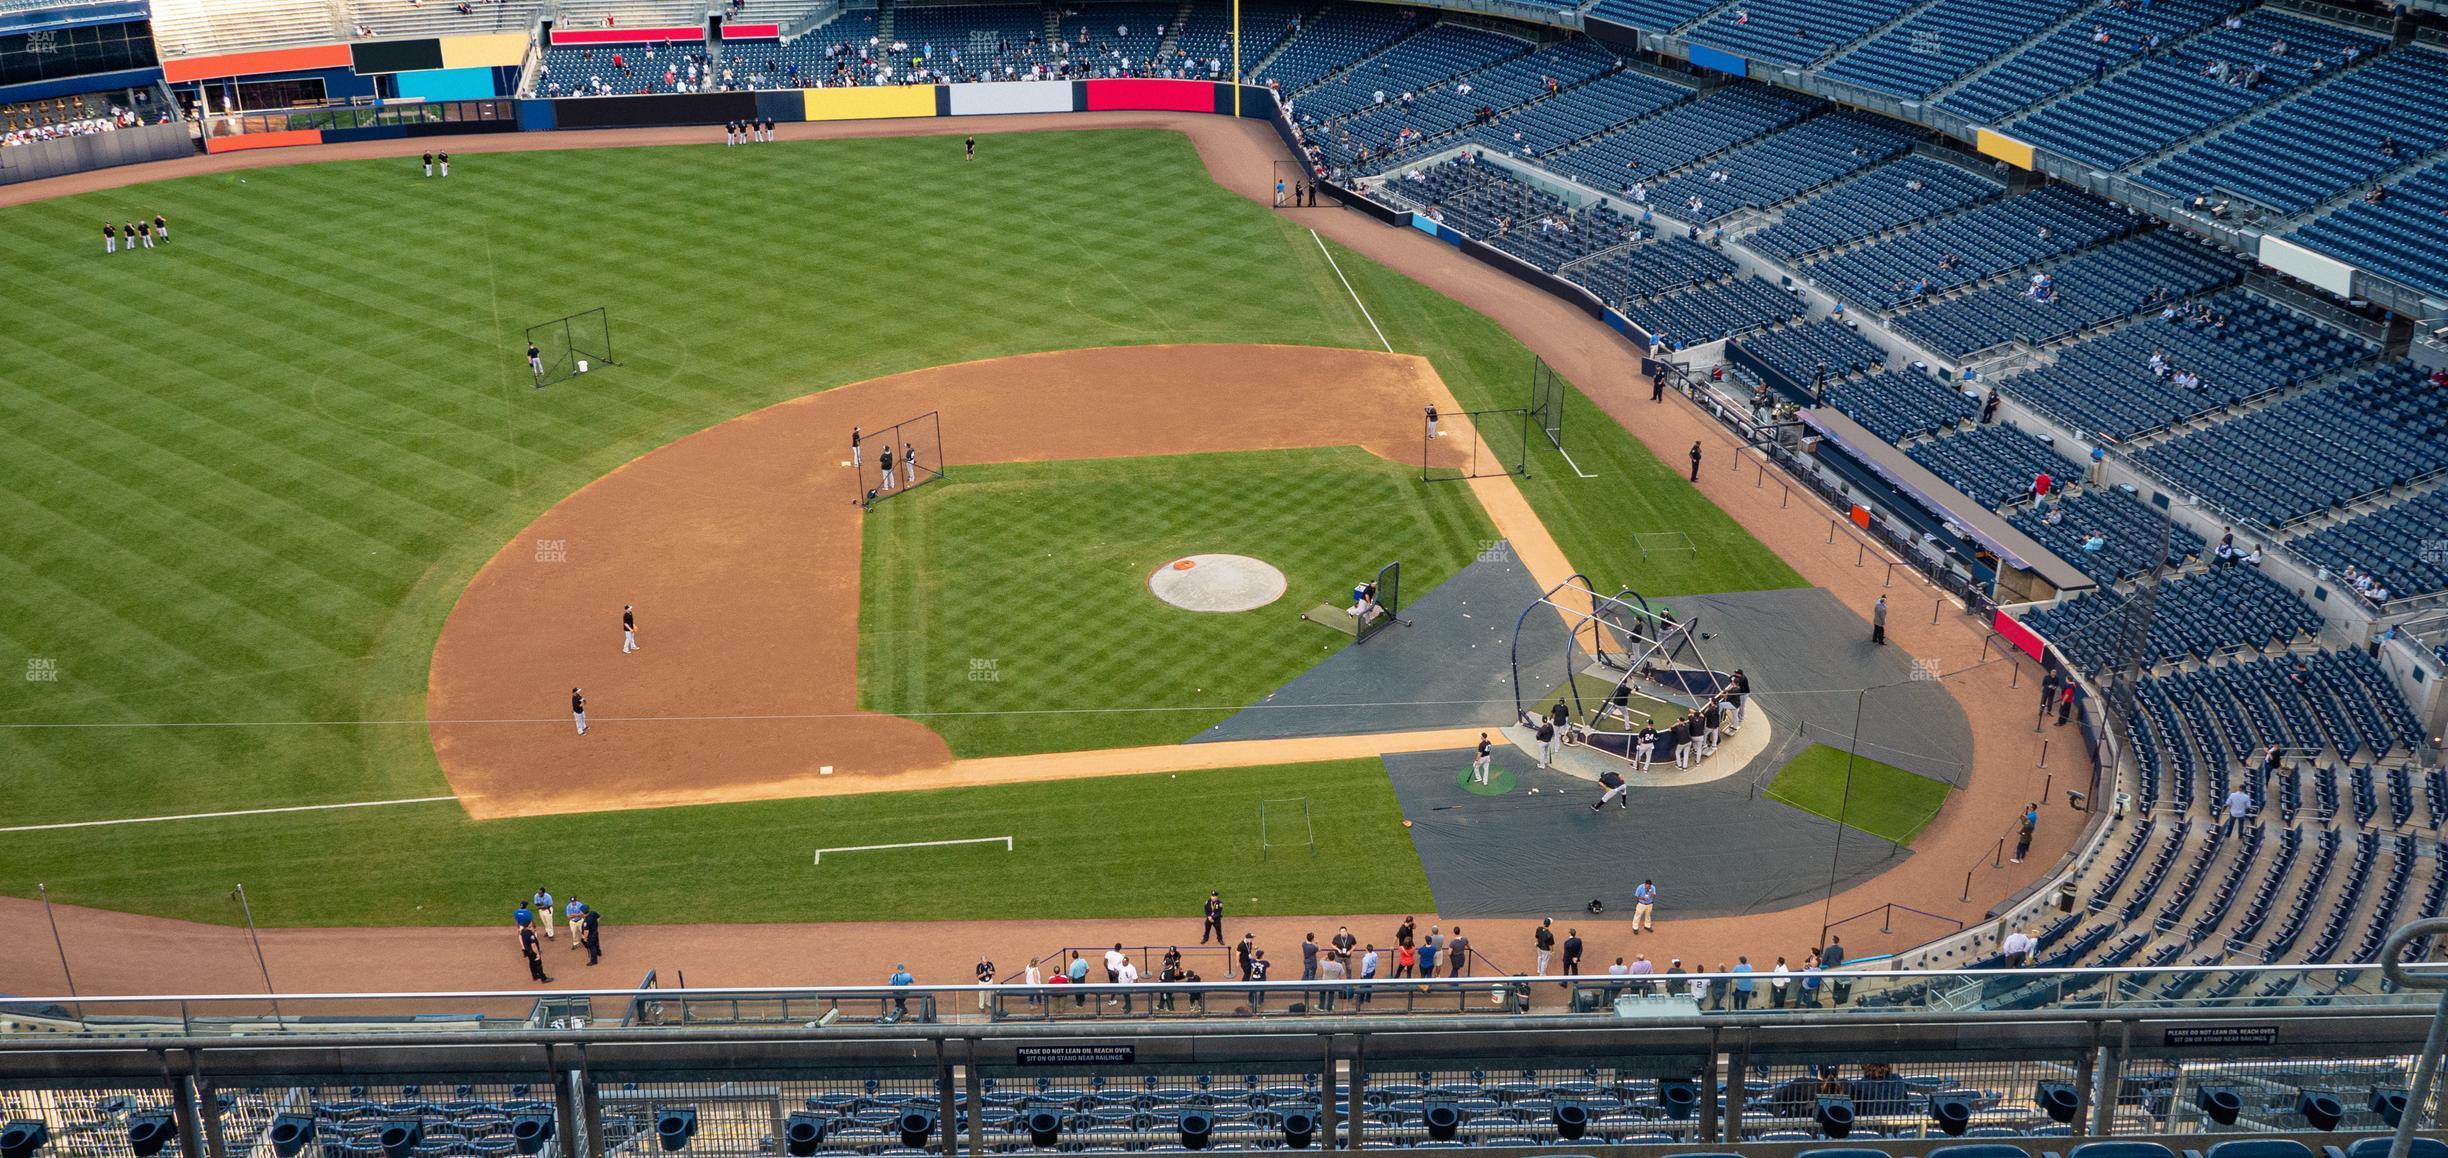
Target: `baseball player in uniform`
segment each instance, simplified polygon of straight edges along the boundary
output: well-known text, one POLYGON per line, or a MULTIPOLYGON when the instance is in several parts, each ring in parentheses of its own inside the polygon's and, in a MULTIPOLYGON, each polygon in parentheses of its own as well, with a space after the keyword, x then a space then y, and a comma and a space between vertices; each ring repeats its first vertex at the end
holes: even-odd
POLYGON ((544 375, 544 368, 541 361, 541 352, 539 347, 531 341, 526 351, 529 364, 533 375, 538 381, 539 386, 544 375))
POLYGON ((975 155, 975 140, 974 136, 965 137, 965 160, 973 160, 975 155))
POLYGON ((429 150, 422 155, 423 175, 430 179, 434 174, 433 166, 434 156, 429 150))
POLYGON ((106 222, 104 229, 106 244, 106 254, 114 254, 117 250, 117 230, 113 224, 106 222))
POLYGON ((137 227, 143 248, 150 249, 154 247, 154 243, 149 223, 138 222, 137 227))
POLYGON ((623 639, 623 654, 633 653, 640 648, 635 637, 635 619, 632 605, 625 605, 621 616, 623 639))
POLYGON ((903 467, 907 486, 914 486, 917 480, 917 465, 914 445, 905 443, 903 449, 903 467))
POLYGON ((764 139, 767 143, 771 143, 775 138, 777 123, 776 119, 770 116, 765 118, 763 123, 764 139))
POLYGON ((861 431, 855 424, 850 439, 850 447, 853 457, 852 461, 854 469, 858 468, 861 464, 861 431))
POLYGON ((881 489, 887 491, 893 489, 896 476, 893 451, 889 444, 880 451, 881 489))
POLYGON ((438 154, 438 160, 440 175, 446 179, 449 175, 450 160, 447 151, 443 151, 438 154))
POLYGON ((123 248, 129 252, 135 252, 137 248, 137 225, 133 222, 125 222, 122 227, 122 238, 126 243, 123 248))
POLYGON ((169 237, 166 219, 165 215, 157 214, 153 221, 153 232, 157 239, 165 243, 169 237))
POLYGON ((573 687, 571 695, 571 708, 575 722, 577 735, 583 736, 587 731, 587 724, 585 712, 586 701, 580 688, 573 687))
POLYGON ((1492 764, 1492 744, 1487 733, 1483 732, 1477 744, 1472 767, 1472 778, 1474 783, 1483 785, 1489 783, 1492 764))
POLYGON ((1546 769, 1554 757, 1557 745, 1557 729, 1552 721, 1543 719, 1538 721, 1535 734, 1537 745, 1537 768, 1546 769))
POLYGON ((738 123, 736 119, 726 120, 726 147, 736 146, 738 134, 738 123))
POLYGON ((1608 768, 1601 772, 1600 782, 1606 791, 1599 802, 1593 806, 1593 811, 1603 810, 1607 803, 1614 802, 1622 809, 1628 810, 1628 782, 1616 769, 1608 768))
POLYGON ((1432 439, 1439 436, 1438 428, 1439 416, 1437 408, 1432 404, 1424 408, 1428 431, 1428 436, 1432 439))

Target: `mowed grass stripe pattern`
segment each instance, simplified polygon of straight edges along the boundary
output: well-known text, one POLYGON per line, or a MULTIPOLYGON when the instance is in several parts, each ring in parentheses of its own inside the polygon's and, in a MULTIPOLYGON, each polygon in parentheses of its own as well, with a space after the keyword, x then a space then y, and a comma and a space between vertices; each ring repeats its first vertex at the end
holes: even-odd
MULTIPOLYGON (((1530 477, 1519 482, 1523 492, 1573 565, 1606 591, 1624 585, 1650 597, 1805 586, 1801 576, 1687 482, 1683 464, 1663 462, 1575 387, 1565 396, 1564 441, 1574 463, 1596 478, 1581 478, 1542 433, 1530 435, 1530 477), (1640 556, 1632 534, 1679 530, 1690 536, 1696 552, 1640 556)), ((1333 256, 1397 350, 1428 355, 1465 409, 1527 407, 1533 353, 1486 316, 1331 242, 1333 256)))
POLYGON ((1207 888, 1221 888, 1239 915, 1415 911, 1434 907, 1382 764, 1369 760, 687 808, 470 823, 453 804, 405 805, 367 813, 327 812, 83 830, 70 842, 0 836, 0 853, 25 879, 48 881, 53 900, 217 923, 238 922, 227 879, 195 867, 240 864, 257 921, 270 926, 499 925, 539 881, 602 909, 613 926, 646 923, 1034 919, 1178 916, 1189 922, 1207 888), (1258 801, 1308 797, 1318 856, 1278 826, 1271 857, 1259 859, 1258 801), (913 849, 810 857, 820 848, 1008 834, 1016 844, 913 849), (436 871, 437 850, 448 850, 449 871, 436 871))
MULTIPOLYGON (((411 160, 311 165, 187 179, 18 207, 0 214, 0 272, 14 323, 0 334, 1 455, 13 482, 0 504, 0 661, 54 663, 57 682, 7 682, 0 725, 417 719, 429 647, 456 593, 485 557, 549 504, 629 458, 724 418, 810 390, 927 365, 1049 348, 1190 340, 1350 341, 1353 326, 1323 308, 1324 263, 1278 218, 1214 186, 1178 134, 1117 132, 989 137, 971 166, 944 140, 868 141, 741 150, 669 148, 464 157, 449 180, 418 178, 411 160), (621 368, 539 392, 527 386, 524 327, 596 304, 610 307, 621 368), (84 241, 100 221, 167 213, 176 240, 155 251, 106 257, 84 241), (1129 193, 1086 175, 1129 171, 1129 193)), ((1 811, 26 822, 424 794, 444 789, 420 730, 342 726, 280 730, 0 730, 1 811)))
POLYGON ((880 504, 867 518, 862 558, 861 707, 925 719, 963 757, 1175 743, 1189 739, 1348 644, 1349 638, 1297 618, 1319 602, 1347 602, 1351 586, 1400 559, 1406 590, 1422 593, 1463 568, 1495 535, 1466 486, 1421 481, 1418 470, 1351 447, 1303 450, 963 467, 938 484, 880 504), (1147 589, 1148 574, 1187 554, 1248 554, 1282 570, 1288 590, 1276 604, 1242 613, 1200 613, 1165 605, 1147 589))

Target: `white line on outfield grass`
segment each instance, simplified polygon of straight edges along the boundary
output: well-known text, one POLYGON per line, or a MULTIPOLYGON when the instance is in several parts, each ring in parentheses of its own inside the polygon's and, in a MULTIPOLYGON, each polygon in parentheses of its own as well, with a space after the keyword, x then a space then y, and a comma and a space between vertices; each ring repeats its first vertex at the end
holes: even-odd
POLYGON ((1369 323, 1387 352, 1393 353, 1390 343, 1374 320, 1373 316, 1343 273, 1319 234, 1313 229, 1312 236, 1333 270, 1369 323))
POLYGON ((388 806, 455 801, 455 796, 444 795, 419 798, 335 803, 188 814, 0 827, 0 833, 14 833, 253 816, 275 814, 383 807, 388 806))
POLYGON ((847 846, 815 849, 812 864, 821 865, 821 855, 828 852, 839 853, 980 844, 1003 843, 1008 853, 1014 850, 1014 842, 1011 836, 965 838, 869 845, 865 846, 847 846))

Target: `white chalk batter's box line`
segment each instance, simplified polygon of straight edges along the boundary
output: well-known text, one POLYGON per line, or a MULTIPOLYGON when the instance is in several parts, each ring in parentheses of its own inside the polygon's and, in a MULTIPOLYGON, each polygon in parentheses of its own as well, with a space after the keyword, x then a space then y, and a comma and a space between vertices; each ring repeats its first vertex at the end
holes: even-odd
POLYGON ((820 865, 822 856, 827 853, 837 853, 1000 843, 1004 845, 1007 852, 1015 850, 1012 836, 998 836, 855 846, 814 849, 813 864, 820 865))

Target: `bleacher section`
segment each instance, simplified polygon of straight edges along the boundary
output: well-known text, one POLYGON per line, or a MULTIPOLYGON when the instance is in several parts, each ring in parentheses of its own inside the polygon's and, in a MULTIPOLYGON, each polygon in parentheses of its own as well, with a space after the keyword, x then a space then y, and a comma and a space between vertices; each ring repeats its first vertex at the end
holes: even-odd
MULTIPOLYGON (((2226 566, 2178 576, 2162 584, 2142 659, 2148 667, 2185 659, 2198 662, 2283 649, 2316 636, 2322 619, 2307 603, 2251 566, 2226 566)), ((2084 671, 2110 671, 2122 643, 2119 611, 2127 596, 2114 590, 2104 589, 2024 616, 2026 624, 2063 651, 2084 671)))
POLYGON ((348 0, 348 14, 353 24, 371 30, 373 36, 386 39, 425 36, 446 36, 525 31, 533 27, 540 14, 542 0, 493 0, 472 6, 471 12, 460 13, 453 4, 441 2, 426 3, 421 0, 348 0))
POLYGON ((1722 4, 1725 0, 1601 0, 1589 10, 1592 15, 1650 32, 1668 32, 1687 24, 1722 4))
POLYGON ((2244 262, 2172 230, 2160 229, 2074 257, 2049 270, 2056 294, 2046 303, 2035 300, 2025 283, 2004 283, 1897 315, 1895 327, 1928 348, 1957 358, 2014 340, 2041 345, 2067 338, 2091 328, 2161 307, 2163 301, 2183 302, 2195 295, 2235 283, 2247 271, 2244 262))
POLYGON ((1917 283, 1924 282, 1932 293, 1975 283, 2022 266, 2083 249, 2127 232, 2134 226, 2127 212, 2066 186, 2051 186, 2027 195, 2011 197, 1807 266, 1805 271, 1833 292, 1859 305, 1888 310, 1915 299, 1917 283))
POLYGON ((1693 95, 1690 87, 1643 72, 1627 70, 1615 72, 1568 91, 1559 98, 1538 102, 1499 116, 1490 123, 1473 127, 1466 135, 1467 140, 1508 154, 1544 156, 1567 145, 1648 115, 1693 95))
POLYGON ((2291 215, 2302 212, 2448 142, 2448 122, 2432 99, 2448 88, 2448 53, 2422 48, 2401 48, 2155 165, 2136 177, 2142 184, 2180 195, 2236 195, 2291 215), (2394 142, 2394 152, 2383 152, 2383 141, 2394 142))
MULTIPOLYGON (((548 91, 566 95, 621 95, 677 92, 692 85, 687 70, 691 61, 704 68, 706 46, 700 41, 652 45, 557 46, 545 50, 543 79, 548 91)), ((701 75, 696 85, 703 87, 707 80, 701 75)))
POLYGON ((1416 31, 1426 23, 1416 11, 1354 0, 1343 0, 1329 5, 1301 23, 1270 62, 1250 73, 1254 83, 1275 85, 1284 97, 1295 97, 1334 71, 1351 70, 1398 38, 1416 31))
POLYGON ((2386 187, 2382 201, 2356 200, 2308 225, 2291 238, 2296 242, 2429 293, 2448 295, 2448 231, 2441 227, 2448 219, 2448 161, 2441 162, 2386 187))
POLYGON ((2423 596, 2448 589, 2448 490, 2433 490, 2416 498, 2361 515, 2295 540, 2292 549, 2311 561, 2341 575, 2349 569, 2370 574, 2395 597, 2423 596))
POLYGON ((1988 63, 2025 38, 2059 20, 2079 6, 2082 0, 1941 0, 1828 63, 1821 75, 1901 97, 1921 98, 1988 63))
MULTIPOLYGON (((878 13, 874 8, 847 9, 828 22, 783 44, 773 58, 777 67, 770 70, 751 69, 753 87, 826 86, 866 83, 872 74, 872 61, 865 56, 870 52, 870 42, 879 36, 878 13)), ((726 56, 737 54, 735 48, 726 48, 726 56)))
POLYGON ((1908 151, 1914 134, 1891 120, 1863 113, 1842 111, 1800 122, 1651 188, 1649 199, 1682 219, 1707 223, 1740 209, 1770 206, 1908 151), (1694 196, 1702 200, 1701 210, 1690 210, 1685 203, 1694 196))
POLYGON ((2433 386, 2423 370, 2402 362, 2379 367, 2270 407, 2142 450, 2137 457, 2178 484, 2246 518, 2277 526, 2448 470, 2448 394, 2433 386))
MULTIPOLYGON (((889 60, 901 77, 921 67, 951 75, 998 73, 1007 64, 1025 68, 1027 64, 1050 59, 1050 49, 1040 52, 1045 35, 1044 12, 1033 4, 913 7, 896 4, 893 9, 893 39, 907 46, 907 51, 889 60)), ((1077 60, 1078 67, 1102 69, 1103 62, 1092 46, 1086 56, 1077 60)))
MULTIPOLYGON (((1065 6, 1057 14, 1060 38, 1055 51, 1076 65, 1086 65, 1102 76, 1114 71, 1133 73, 1143 69, 1156 55, 1180 9, 1176 3, 1121 3, 1065 6)), ((896 35, 908 39, 896 22, 896 35)))
MULTIPOLYGON (((1293 98, 1293 113, 1305 126, 1323 123, 1376 107, 1400 116, 1402 95, 1422 91, 1437 83, 1482 68, 1527 51, 1532 45, 1516 38, 1454 25, 1436 25, 1408 38, 1359 67, 1340 72, 1293 98)), ((1468 115, 1457 118, 1446 114, 1419 118, 1423 126, 1433 131, 1452 129, 1468 115)))
POLYGON ((560 0, 556 27, 572 29, 593 29, 606 27, 605 18, 612 17, 614 27, 673 27, 701 24, 708 7, 706 0, 560 0))
POLYGON ((2030 143, 2103 168, 2114 169, 2257 106, 2346 64, 2345 53, 2368 54, 2384 46, 2384 40, 2266 7, 2244 18, 2240 27, 2225 27, 2175 44, 2171 49, 2015 122, 2008 131, 2030 143))
POLYGON ((2145 321, 2071 346, 2051 365, 2003 380, 2001 389, 2082 431, 2122 439, 2238 405, 2369 356, 2365 344, 2245 293, 2231 291, 2199 304, 2227 320, 2224 325, 2198 323, 2189 316, 2145 321), (2205 384, 2198 392, 2175 384, 2177 372, 2200 374, 2205 384), (2172 371, 2164 377, 2154 375, 2148 360, 2159 351, 2172 371))
POLYGON ((1912 6, 1912 0, 1738 0, 1731 7, 1721 10, 1686 34, 1694 42, 1753 60, 1800 66, 1860 38, 1912 6))
POLYGON ((1745 244, 1773 256, 1796 259, 1997 198, 2003 191, 2001 184, 1957 166, 1925 156, 1909 155, 1857 174, 1786 210, 1776 224, 1744 237, 1745 244))
POLYGON ((2075 463, 2016 427, 2001 424, 1984 426, 1917 445, 1908 450, 1909 457, 1963 494, 1992 509, 2031 496, 2037 476, 2045 473, 2055 480, 2071 481, 2080 470, 2075 463))
POLYGON ((153 0, 152 17, 156 49, 162 58, 259 50, 344 40, 349 30, 326 0, 153 0))
POLYGON ((1653 181, 1674 170, 1793 122, 1814 109, 1814 101, 1749 82, 1717 89, 1632 124, 1621 131, 1606 134, 1546 158, 1543 164, 1600 190, 1612 192, 1628 188, 1634 181, 1653 181))
POLYGON ((2139 55, 2146 38, 2156 36, 2168 42, 2208 25, 2238 8, 2241 0, 2160 0, 2150 5, 2093 5, 2083 16, 2024 46, 2019 52, 1939 99, 1939 106, 1983 124, 1998 124, 2013 112, 2043 101, 2139 55))
MULTIPOLYGON (((1400 100, 1403 90, 1390 89, 1387 104, 1370 106, 1334 122, 1329 133, 1308 129, 1308 139, 1319 144, 1332 165, 1350 165, 1365 151, 1372 157, 1396 158, 1419 148, 1450 146, 1452 133, 1472 129, 1479 108, 1508 109, 1541 97, 1550 79, 1560 87, 1578 85, 1617 66, 1615 56, 1589 41, 1577 38, 1525 53, 1526 43, 1509 44, 1503 62, 1416 90, 1410 105, 1400 100), (1401 148, 1397 136, 1406 129, 1414 135, 1411 149, 1401 148)), ((1444 31, 1438 29, 1404 42, 1388 56, 1410 53, 1444 31)), ((1298 111, 1306 127, 1314 110, 1305 106, 1298 111)), ((1364 78, 1363 83, 1385 83, 1364 78)))

